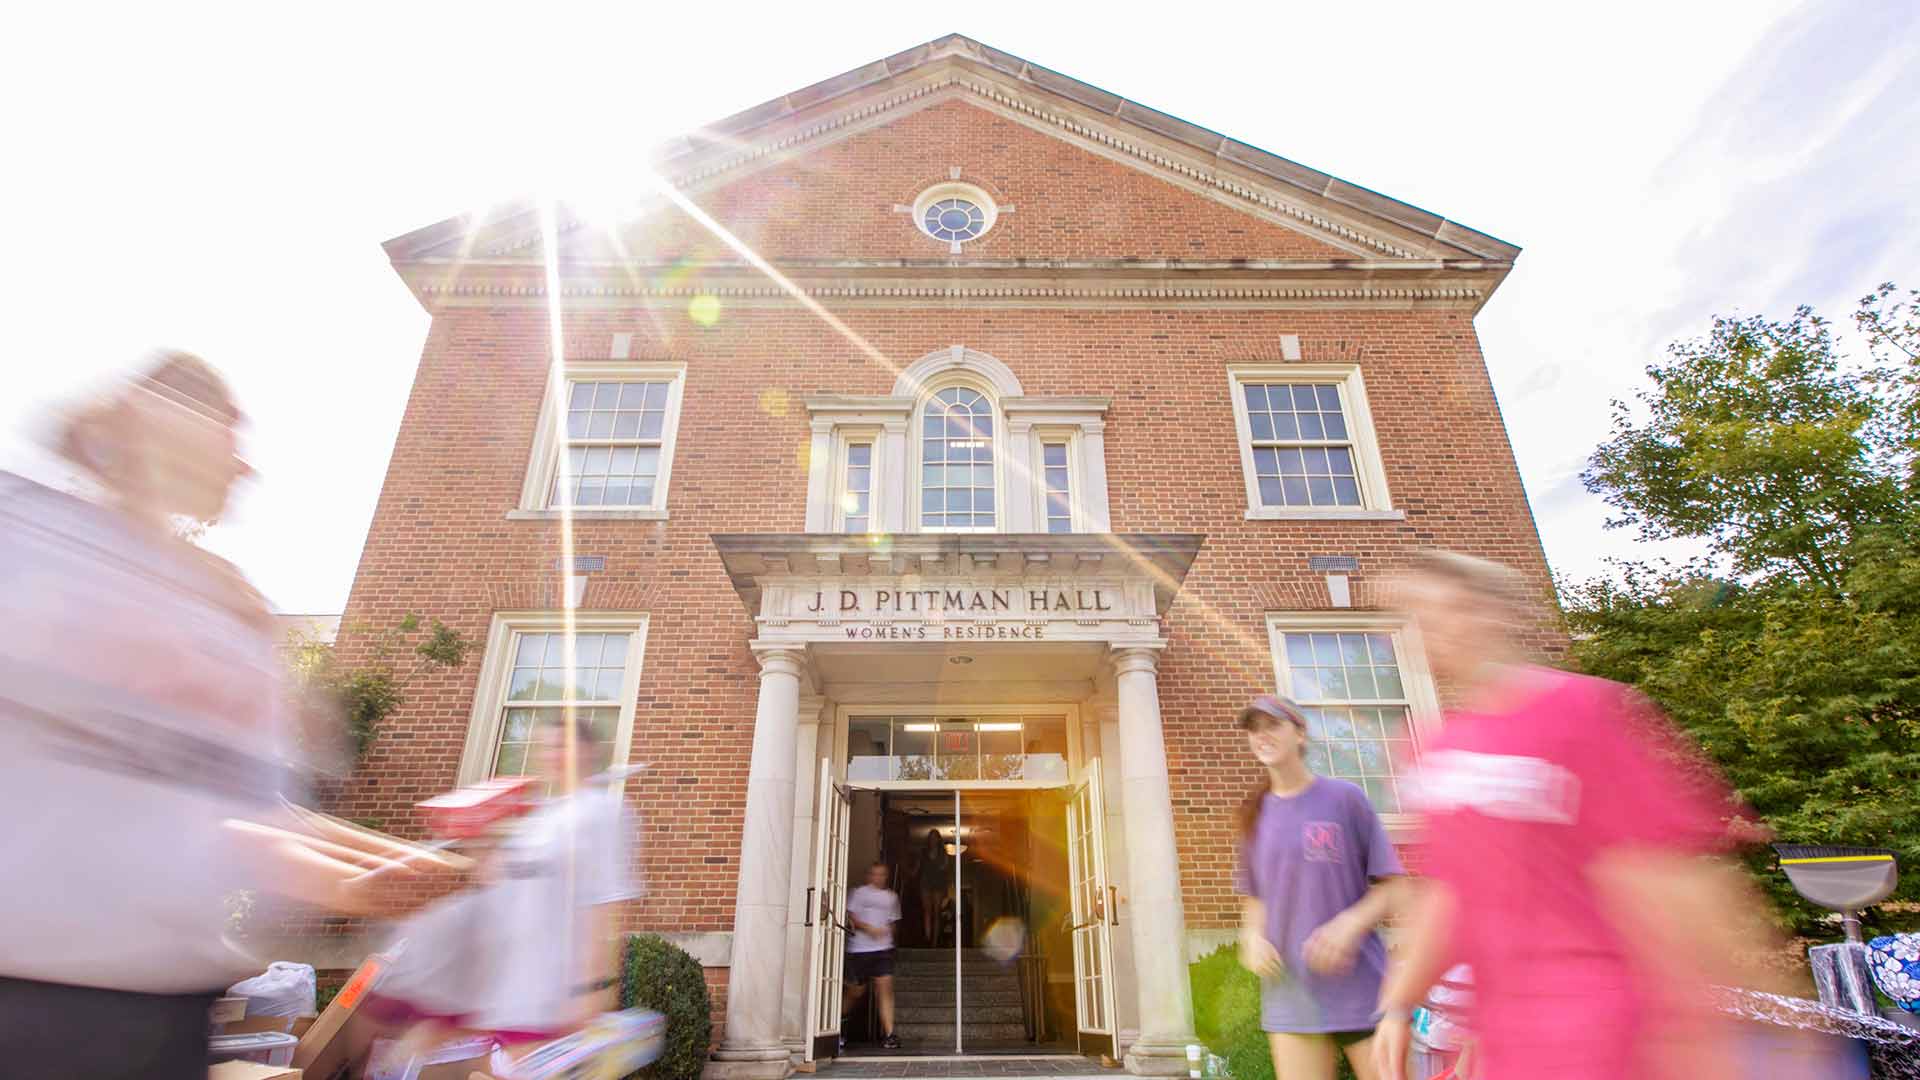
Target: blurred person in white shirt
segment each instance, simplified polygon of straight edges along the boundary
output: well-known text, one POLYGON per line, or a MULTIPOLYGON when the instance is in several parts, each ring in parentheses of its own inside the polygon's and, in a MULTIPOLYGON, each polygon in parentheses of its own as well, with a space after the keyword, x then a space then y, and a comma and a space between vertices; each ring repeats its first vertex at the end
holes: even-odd
POLYGON ((406 846, 340 828, 322 839, 283 811, 297 771, 273 628, 266 605, 234 567, 177 536, 176 520, 217 521, 236 482, 252 471, 237 454, 240 414, 221 375, 189 353, 168 353, 137 376, 60 417, 52 447, 91 482, 92 498, 79 498, 0 472, 0 801, 0 863, 8 875, 0 896, 0 1060, 11 1075, 78 1077, 205 1078, 208 1007, 225 986, 265 966, 233 939, 237 897, 264 888, 337 912, 377 916, 403 911, 429 871, 407 863, 406 846))

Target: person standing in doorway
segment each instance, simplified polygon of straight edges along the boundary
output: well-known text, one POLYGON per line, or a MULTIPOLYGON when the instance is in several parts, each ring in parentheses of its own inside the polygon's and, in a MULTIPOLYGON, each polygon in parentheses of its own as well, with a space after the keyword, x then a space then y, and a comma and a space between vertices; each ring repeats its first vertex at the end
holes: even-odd
POLYGON ((843 1001, 843 1021, 871 984, 883 1033, 881 1044, 885 1049, 897 1049, 901 1045, 894 1031, 893 973, 895 954, 895 924, 902 919, 900 899, 888 886, 888 868, 884 862, 876 861, 869 869, 867 883, 852 891, 847 904, 848 916, 853 932, 849 942, 845 973, 846 989, 843 1001))
POLYGON ((1266 779, 1242 802, 1237 821, 1241 855, 1237 887, 1242 896, 1241 963, 1262 979, 1261 1024, 1268 1037, 1277 1080, 1334 1080, 1337 1052, 1344 1053, 1360 1080, 1374 1080, 1371 1039, 1379 1017, 1376 1007, 1386 967, 1386 950, 1376 930, 1390 913, 1402 866, 1365 792, 1353 783, 1315 775, 1307 765, 1308 720, 1300 708, 1287 699, 1261 694, 1238 717, 1253 756, 1266 770, 1266 779))
POLYGON ((927 947, 939 947, 939 933, 944 920, 943 908, 953 881, 953 855, 949 854, 937 829, 929 829, 920 861, 918 886, 921 903, 924 936, 927 947))

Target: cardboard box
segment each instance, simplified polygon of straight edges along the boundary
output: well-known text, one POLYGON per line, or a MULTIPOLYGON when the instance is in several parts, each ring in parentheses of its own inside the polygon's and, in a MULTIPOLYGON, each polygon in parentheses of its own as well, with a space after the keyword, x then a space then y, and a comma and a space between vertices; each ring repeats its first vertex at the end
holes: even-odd
POLYGON ((218 1025, 220 1034, 232 1035, 262 1032, 291 1033, 294 1022, 299 1018, 291 1016, 251 1016, 218 1025))
POLYGON ((301 1070, 305 1080, 335 1080, 346 1073, 350 1065, 363 1056, 373 1037, 368 1025, 352 1023, 359 1006, 388 964, 388 957, 378 953, 367 957, 327 1007, 302 1034, 292 1064, 301 1070))
POLYGON ((302 1070, 289 1066, 272 1066, 246 1062, 231 1061, 213 1065, 209 1071, 209 1080, 302 1080, 302 1070))
POLYGON ((220 997, 215 1000, 210 1013, 211 1023, 220 1024, 242 1021, 245 1016, 248 999, 244 997, 220 997))

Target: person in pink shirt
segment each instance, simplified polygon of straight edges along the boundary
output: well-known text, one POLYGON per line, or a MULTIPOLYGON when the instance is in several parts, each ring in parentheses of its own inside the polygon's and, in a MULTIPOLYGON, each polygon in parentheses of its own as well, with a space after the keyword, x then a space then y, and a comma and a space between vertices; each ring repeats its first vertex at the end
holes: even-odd
POLYGON ((1410 1012, 1443 971, 1458 961, 1472 965, 1476 988, 1474 1080, 1568 1080, 1669 1077, 1708 1080, 1736 1075, 1734 1032, 1712 1012, 1710 985, 1749 982, 1737 961, 1767 948, 1770 933, 1744 879, 1721 860, 1703 857, 1730 848, 1736 804, 1650 705, 1622 685, 1521 663, 1517 631, 1530 617, 1521 580, 1498 564, 1433 552, 1403 584, 1404 600, 1436 677, 1460 704, 1427 747, 1410 795, 1425 817, 1422 888, 1380 999, 1384 1018, 1374 1042, 1381 1076, 1397 1080, 1405 1074, 1410 1012))

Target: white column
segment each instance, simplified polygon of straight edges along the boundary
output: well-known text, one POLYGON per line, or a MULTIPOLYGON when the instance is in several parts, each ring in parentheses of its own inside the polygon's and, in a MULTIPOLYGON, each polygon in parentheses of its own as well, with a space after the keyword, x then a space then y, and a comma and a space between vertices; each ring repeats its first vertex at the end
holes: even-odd
POLYGON ((879 530, 891 534, 918 530, 908 526, 910 521, 917 522, 918 505, 909 505, 915 489, 908 472, 911 464, 907 437, 908 421, 901 420, 884 423, 878 452, 879 460, 876 474, 879 530))
POLYGON ((1125 1056, 1128 1070, 1134 1074, 1173 1075, 1186 1073, 1185 1047, 1195 1039, 1186 954, 1186 931, 1157 680, 1157 648, 1124 645, 1112 651, 1117 677, 1118 719, 1128 872, 1133 891, 1130 908, 1141 1034, 1125 1056))
POLYGON ((1002 503, 1003 531, 1015 533, 1032 533, 1041 530, 1036 524, 1037 506, 1045 489, 1037 473, 1034 452, 1033 423, 1026 421, 1010 420, 1006 423, 1007 435, 1007 460, 1004 472, 1005 480, 1002 503))
POLYGON ((1104 421, 1088 421, 1081 424, 1081 435, 1079 440, 1082 490, 1079 496, 1087 532, 1102 533, 1111 531, 1104 437, 1104 421))
POLYGON ((801 674, 806 660, 803 651, 792 647, 755 648, 762 670, 749 770, 731 965, 729 970, 725 1038, 706 1072, 709 1077, 779 1080, 789 1074, 789 1052, 781 1038, 791 836, 801 674))
POLYGON ((832 420, 813 420, 811 424, 811 437, 808 460, 808 496, 805 529, 807 533, 824 533, 832 531, 834 479, 832 474, 834 426, 832 420))
POLYGON ((782 1024, 783 1041, 791 1053, 804 1053, 807 1037, 806 997, 808 985, 808 889, 811 877, 819 763, 818 731, 826 702, 817 697, 803 696, 799 703, 794 762, 795 789, 792 804, 792 822, 790 851, 782 1024))

